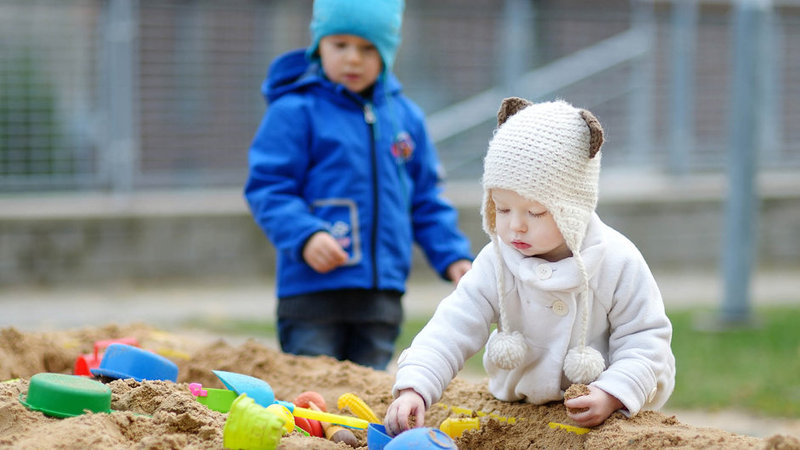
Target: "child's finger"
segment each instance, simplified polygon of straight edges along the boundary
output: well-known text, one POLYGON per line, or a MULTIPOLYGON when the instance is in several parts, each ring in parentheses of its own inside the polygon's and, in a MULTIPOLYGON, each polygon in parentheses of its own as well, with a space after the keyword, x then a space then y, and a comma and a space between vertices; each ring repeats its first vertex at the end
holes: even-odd
POLYGON ((564 401, 564 405, 569 408, 583 408, 591 406, 591 400, 589 396, 582 396, 569 399, 564 401))
POLYGON ((390 436, 396 436, 406 429, 408 429, 408 411, 404 412, 402 407, 397 407, 395 408, 390 408, 390 410, 387 414, 386 419, 384 424, 386 428, 387 432, 390 436))
POLYGON ((606 419, 595 413, 591 409, 580 413, 573 413, 575 414, 568 413, 567 415, 577 424, 582 427, 593 427, 602 423, 606 419))
POLYGON ((420 408, 416 408, 415 421, 415 427, 423 427, 425 422, 424 420, 425 418, 425 408, 423 407, 418 407, 420 408))
POLYGON ((348 254, 340 247, 338 247, 334 255, 335 262, 337 266, 345 263, 348 259, 348 254))
POLYGON ((343 264, 347 261, 348 255, 335 240, 331 239, 327 244, 321 254, 325 261, 326 266, 330 270, 343 264))
POLYGON ((331 265, 327 261, 325 257, 321 255, 316 255, 308 261, 309 265, 316 271, 319 273, 325 273, 331 270, 331 265))

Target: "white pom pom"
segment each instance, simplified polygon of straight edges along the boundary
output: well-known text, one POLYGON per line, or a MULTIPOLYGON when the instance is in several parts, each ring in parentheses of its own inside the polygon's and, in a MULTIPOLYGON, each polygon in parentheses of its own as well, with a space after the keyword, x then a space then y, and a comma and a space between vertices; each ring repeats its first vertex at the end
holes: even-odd
POLYGON ((527 349, 524 338, 517 330, 512 333, 502 332, 495 333, 487 344, 487 349, 490 361, 499 368, 506 370, 511 370, 517 367, 523 362, 527 349))
POLYGON ((581 384, 588 384, 597 379, 605 368, 605 362, 603 357, 600 352, 593 348, 585 346, 571 348, 566 357, 564 365, 564 372, 567 377, 572 383, 581 384))

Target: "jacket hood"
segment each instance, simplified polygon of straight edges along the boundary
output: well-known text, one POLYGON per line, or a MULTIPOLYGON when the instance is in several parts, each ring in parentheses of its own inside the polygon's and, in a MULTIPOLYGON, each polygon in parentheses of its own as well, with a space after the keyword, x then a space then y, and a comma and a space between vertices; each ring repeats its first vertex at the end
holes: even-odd
MULTIPOLYGON (((347 91, 342 85, 336 84, 327 79, 318 63, 309 61, 306 55, 306 49, 298 49, 286 53, 275 59, 269 68, 268 74, 261 87, 262 94, 268 103, 272 103, 287 93, 304 89, 317 85, 326 86, 337 92, 347 91)), ((384 94, 395 95, 401 91, 402 87, 396 77, 391 73, 386 72, 381 75, 376 83, 373 97, 377 103, 384 94)))

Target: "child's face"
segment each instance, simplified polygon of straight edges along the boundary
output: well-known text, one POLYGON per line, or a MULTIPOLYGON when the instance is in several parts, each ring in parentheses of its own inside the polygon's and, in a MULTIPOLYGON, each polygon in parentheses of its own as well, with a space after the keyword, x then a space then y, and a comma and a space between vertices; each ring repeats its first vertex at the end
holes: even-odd
POLYGON ((557 261, 572 255, 552 216, 544 206, 537 202, 530 201, 516 193, 512 191, 503 189, 492 189, 491 197, 496 207, 496 232, 502 241, 526 256, 536 256, 551 261, 557 261))
POLYGON ((381 57, 376 47, 369 41, 358 36, 345 34, 340 35, 329 35, 322 38, 319 43, 319 51, 323 69, 327 77, 332 81, 343 85, 349 90, 359 94, 374 84, 383 69, 381 57))

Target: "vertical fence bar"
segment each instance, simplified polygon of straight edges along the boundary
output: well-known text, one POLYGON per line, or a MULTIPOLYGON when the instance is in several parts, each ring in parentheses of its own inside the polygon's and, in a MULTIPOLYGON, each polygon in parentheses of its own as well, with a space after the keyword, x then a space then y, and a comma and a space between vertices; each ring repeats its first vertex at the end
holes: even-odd
POLYGON ((781 114, 783 97, 782 93, 783 81, 783 58, 781 57, 784 44, 782 40, 783 34, 783 27, 780 19, 775 12, 772 0, 764 0, 765 6, 762 19, 760 23, 762 38, 759 43, 757 67, 761 68, 761 75, 758 81, 759 94, 761 99, 759 112, 757 116, 759 120, 759 133, 757 141, 762 154, 760 160, 776 166, 780 165, 781 144, 783 140, 783 122, 781 114))
POLYGON ((629 130, 630 160, 632 164, 639 165, 651 162, 654 147, 653 136, 652 118, 654 114, 653 105, 655 38, 656 27, 654 10, 654 6, 651 0, 631 0, 631 26, 639 35, 641 40, 646 43, 647 52, 633 62, 631 77, 632 90, 630 95, 628 108, 630 124, 629 130))
POLYGON ((759 21, 763 14, 763 5, 751 0, 740 0, 735 4, 732 41, 732 68, 731 101, 729 129, 730 160, 728 172, 729 184, 729 194, 724 217, 723 261, 724 295, 720 318, 723 325, 743 324, 751 321, 750 288, 751 272, 755 255, 756 227, 755 219, 758 211, 758 205, 754 184, 756 160, 757 114, 759 101, 758 94, 758 62, 759 39, 762 35, 759 21))
POLYGON ((672 172, 679 175, 688 174, 690 161, 690 152, 694 146, 694 98, 695 48, 697 35, 698 5, 696 0, 675 0, 672 5, 671 53, 672 67, 672 79, 670 101, 670 134, 669 167, 672 172))
POLYGON ((136 101, 138 97, 136 42, 138 26, 138 0, 109 0, 106 4, 105 26, 103 30, 104 45, 103 72, 105 74, 103 96, 106 103, 107 119, 105 147, 99 150, 105 154, 107 175, 111 189, 116 192, 127 192, 133 189, 134 179, 138 164, 138 125, 136 101))
POLYGON ((537 93, 526 93, 518 92, 519 84, 519 79, 526 70, 525 62, 530 60, 526 55, 526 51, 531 45, 536 46, 535 37, 535 18, 533 8, 529 0, 506 0, 504 8, 501 34, 503 43, 502 62, 502 80, 506 96, 524 96, 533 97, 537 93))

